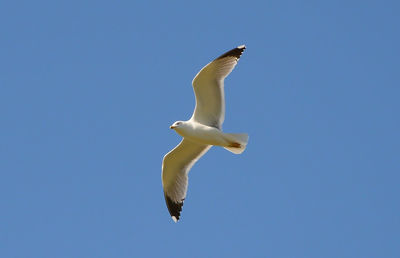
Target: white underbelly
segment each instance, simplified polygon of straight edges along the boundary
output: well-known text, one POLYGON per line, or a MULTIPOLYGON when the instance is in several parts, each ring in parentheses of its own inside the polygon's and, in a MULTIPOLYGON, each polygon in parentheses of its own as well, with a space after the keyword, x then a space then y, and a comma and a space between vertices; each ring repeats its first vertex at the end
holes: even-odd
POLYGON ((202 125, 201 126, 197 126, 193 128, 190 129, 192 130, 185 130, 185 132, 179 132, 180 135, 185 138, 193 141, 199 143, 207 145, 225 146, 229 143, 228 142, 225 138, 223 132, 216 128, 202 125))

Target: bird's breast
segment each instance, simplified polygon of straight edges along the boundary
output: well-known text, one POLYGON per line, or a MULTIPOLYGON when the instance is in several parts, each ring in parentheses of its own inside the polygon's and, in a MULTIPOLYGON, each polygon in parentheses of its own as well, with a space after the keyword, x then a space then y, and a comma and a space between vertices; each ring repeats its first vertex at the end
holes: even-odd
POLYGON ((192 140, 192 141, 203 144, 208 145, 214 145, 223 146, 226 144, 226 140, 224 139, 223 134, 220 130, 214 127, 212 127, 200 124, 195 124, 187 127, 182 130, 178 131, 179 134, 186 139, 192 140))

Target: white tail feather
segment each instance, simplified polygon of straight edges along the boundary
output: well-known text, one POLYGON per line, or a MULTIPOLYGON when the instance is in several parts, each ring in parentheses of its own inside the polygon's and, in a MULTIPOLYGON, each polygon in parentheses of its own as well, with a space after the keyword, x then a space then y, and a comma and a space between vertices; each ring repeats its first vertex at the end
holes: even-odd
POLYGON ((231 143, 227 146, 224 146, 224 148, 231 152, 235 154, 241 154, 246 148, 246 146, 248 142, 249 137, 248 134, 244 133, 237 134, 229 133, 224 133, 225 138, 231 143))

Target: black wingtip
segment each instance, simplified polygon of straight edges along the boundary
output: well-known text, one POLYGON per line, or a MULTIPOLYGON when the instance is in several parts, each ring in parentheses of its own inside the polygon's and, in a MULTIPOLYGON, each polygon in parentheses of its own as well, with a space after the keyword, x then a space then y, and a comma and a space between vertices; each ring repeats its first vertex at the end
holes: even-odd
POLYGON ((227 57, 237 57, 235 58, 239 59, 241 55, 246 48, 245 45, 240 45, 242 46, 239 46, 225 53, 217 58, 215 59, 219 59, 227 57))
POLYGON ((183 200, 180 202, 175 202, 165 194, 164 194, 167 206, 168 209, 171 216, 175 223, 176 222, 178 221, 180 216, 180 212, 182 211, 183 201, 185 200, 183 200))

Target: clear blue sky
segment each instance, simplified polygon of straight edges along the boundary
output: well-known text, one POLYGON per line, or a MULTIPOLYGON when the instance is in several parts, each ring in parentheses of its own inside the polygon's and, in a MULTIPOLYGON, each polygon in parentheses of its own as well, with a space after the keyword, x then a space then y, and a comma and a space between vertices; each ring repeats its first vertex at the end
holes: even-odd
POLYGON ((1 1, 0 9, 0 257, 68 258, 73 257, 308 257, 400 257, 400 157, 400 77, 399 1, 146 1, 40 1, 1 1), (201 67, 224 52, 244 43, 247 47, 238 65, 226 81, 227 112, 224 129, 229 132, 248 132, 250 136, 248 148, 242 155, 234 155, 221 148, 213 148, 193 168, 190 174, 189 190, 180 222, 176 225, 170 218, 164 200, 160 178, 162 157, 181 140, 169 127, 172 122, 189 118, 195 105, 190 81, 201 67))

